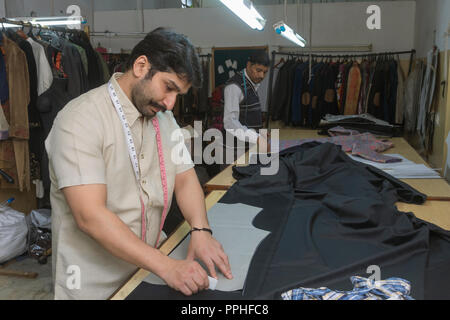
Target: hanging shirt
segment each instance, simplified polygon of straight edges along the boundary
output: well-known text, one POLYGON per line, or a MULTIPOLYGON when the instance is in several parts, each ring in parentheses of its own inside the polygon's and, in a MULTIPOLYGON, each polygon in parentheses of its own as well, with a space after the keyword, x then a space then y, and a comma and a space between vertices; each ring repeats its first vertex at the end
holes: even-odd
MULTIPOLYGON (((127 145, 121 122, 111 100, 107 85, 101 86, 71 101, 59 112, 52 129, 46 141, 46 149, 49 156, 51 187, 53 255, 53 277, 55 288, 55 299, 106 299, 111 295, 137 270, 136 266, 115 257, 97 242, 79 229, 61 189, 67 187, 86 184, 107 184, 107 200, 106 207, 115 214, 140 238, 142 233, 140 193, 141 188, 147 221, 146 236, 146 243, 154 247, 158 235, 164 203, 163 193, 155 133, 152 122, 140 114, 116 81, 120 74, 114 74, 111 79, 131 130, 139 161, 140 183, 138 188, 132 164, 129 157, 127 145), (80 290, 71 290, 67 288, 68 268, 74 265, 81 269, 80 290)), ((170 135, 179 128, 171 112, 157 113, 161 134, 168 186, 168 204, 170 208, 176 175, 194 167, 192 163, 176 164, 172 158, 172 150, 180 141, 173 142, 170 135)))
POLYGON ((33 38, 28 37, 26 41, 27 41, 31 44, 36 64, 37 74, 37 89, 38 95, 40 95, 50 88, 53 81, 53 75, 48 61, 45 52, 44 47, 40 44, 32 39, 33 38))
MULTIPOLYGON (((224 125, 225 129, 243 129, 241 130, 235 131, 235 135, 239 140, 244 141, 248 140, 251 143, 256 143, 259 136, 254 130, 251 130, 242 124, 239 120, 240 103, 244 100, 244 94, 241 88, 236 84, 230 84, 225 87, 224 92, 224 125)), ((244 68, 244 73, 247 80, 252 85, 256 92, 258 91, 259 85, 252 82, 245 69, 244 68)))

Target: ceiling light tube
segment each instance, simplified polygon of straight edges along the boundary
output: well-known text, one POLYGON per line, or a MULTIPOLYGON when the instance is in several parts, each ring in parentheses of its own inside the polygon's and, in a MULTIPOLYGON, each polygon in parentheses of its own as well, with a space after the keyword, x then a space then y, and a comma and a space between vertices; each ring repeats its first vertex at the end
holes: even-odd
POLYGON ((285 23, 282 21, 275 23, 273 26, 276 33, 281 35, 287 39, 293 42, 302 47, 305 47, 306 43, 306 41, 285 23))
POLYGON ((253 29, 259 30, 263 30, 266 23, 266 21, 258 12, 255 8, 250 0, 219 0, 227 7, 242 20, 246 23, 253 29))
POLYGON ((81 24, 85 23, 85 22, 82 16, 70 16, 64 17, 30 17, 10 18, 10 20, 12 20, 21 21, 35 25, 39 24, 40 25, 46 26, 67 25, 74 25, 81 24))

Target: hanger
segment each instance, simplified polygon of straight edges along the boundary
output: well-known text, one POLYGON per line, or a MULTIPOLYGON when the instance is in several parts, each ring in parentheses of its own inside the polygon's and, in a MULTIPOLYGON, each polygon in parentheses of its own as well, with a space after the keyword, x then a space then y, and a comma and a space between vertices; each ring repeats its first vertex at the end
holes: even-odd
POLYGON ((280 65, 280 64, 285 62, 284 58, 282 57, 278 63, 273 67, 276 68, 280 65))

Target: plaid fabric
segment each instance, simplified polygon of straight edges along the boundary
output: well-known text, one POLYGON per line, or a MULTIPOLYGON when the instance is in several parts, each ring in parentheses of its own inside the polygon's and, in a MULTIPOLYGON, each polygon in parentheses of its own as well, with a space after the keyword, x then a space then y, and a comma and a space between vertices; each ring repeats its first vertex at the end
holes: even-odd
POLYGON ((280 141, 279 151, 281 151, 290 147, 297 146, 305 143, 314 141, 322 143, 329 142, 341 146, 342 150, 369 160, 382 163, 400 162, 401 159, 381 154, 379 153, 393 147, 393 143, 387 140, 378 140, 375 136, 370 133, 365 133, 361 134, 357 131, 353 130, 348 130, 341 127, 335 127, 328 130, 331 137, 327 138, 310 139, 288 140, 280 141))
POLYGON ((291 290, 286 292, 281 295, 283 300, 414 300, 410 295, 411 286, 409 281, 399 278, 390 278, 386 280, 376 281, 362 277, 355 276, 350 279, 355 288, 351 291, 335 291, 324 287, 316 289, 308 288, 300 288, 291 290))

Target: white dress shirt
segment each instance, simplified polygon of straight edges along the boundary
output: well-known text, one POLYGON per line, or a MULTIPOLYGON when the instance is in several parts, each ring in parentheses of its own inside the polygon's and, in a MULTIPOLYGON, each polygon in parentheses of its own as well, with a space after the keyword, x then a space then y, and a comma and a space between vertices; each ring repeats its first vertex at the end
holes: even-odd
MULTIPOLYGON (((241 89, 238 85, 233 83, 225 87, 224 92, 224 127, 227 131, 239 129, 243 129, 232 132, 238 139, 242 141, 247 141, 256 144, 259 136, 254 129, 250 129, 240 123, 239 118, 239 113, 240 109, 239 104, 244 100, 244 94, 241 89)), ((244 68, 244 73, 247 79, 251 84, 254 88, 256 93, 260 85, 253 83, 247 74, 244 68)))

